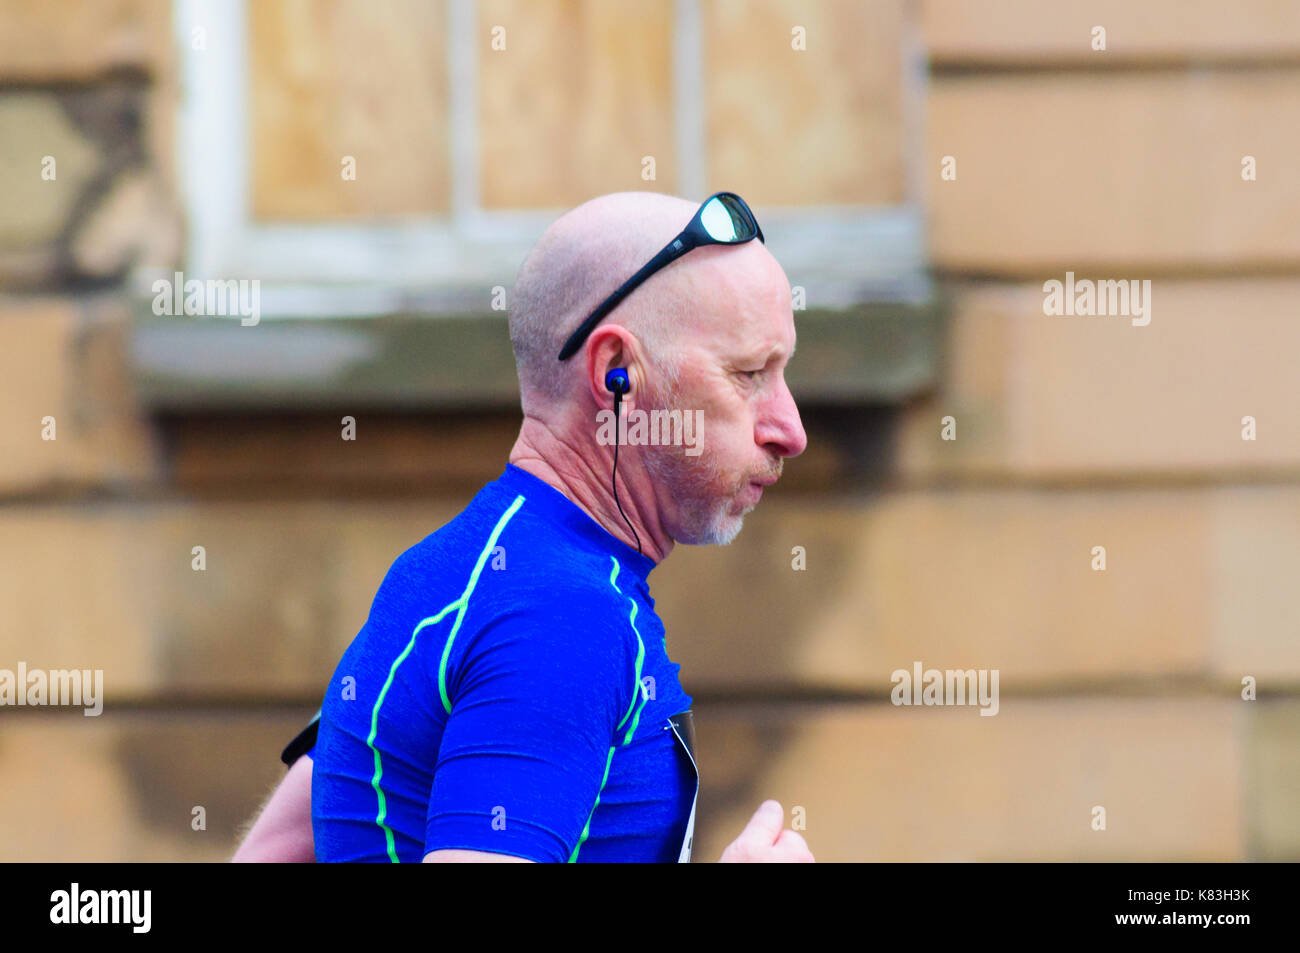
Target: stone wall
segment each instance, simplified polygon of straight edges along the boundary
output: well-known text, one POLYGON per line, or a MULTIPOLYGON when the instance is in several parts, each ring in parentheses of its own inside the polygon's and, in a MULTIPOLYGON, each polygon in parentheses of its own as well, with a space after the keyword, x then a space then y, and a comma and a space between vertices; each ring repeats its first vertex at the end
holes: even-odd
MULTIPOLYGON (((807 839, 820 860, 1231 860, 1300 858, 1300 378, 1289 365, 1300 343, 1297 154, 1300 100, 1300 19, 1286 0, 1238 2, 1228 23, 1216 4, 1085 2, 931 0, 747 4, 702 0, 705 35, 737 37, 707 81, 711 175, 777 203, 890 204, 922 179, 931 263, 951 303, 938 390, 901 408, 816 404, 804 409, 811 446, 730 548, 680 549, 651 577, 673 654, 694 697, 704 784, 696 857, 713 860, 764 797, 805 811, 807 839), (1041 283, 1065 275, 1152 280, 1152 321, 1044 315, 1041 283), (1000 669, 1000 712, 892 706, 892 671, 925 667, 1000 669), (831 49, 787 82, 741 49, 786 50, 794 23, 831 49), (930 55, 915 102, 900 94, 900 62, 914 41, 930 55), (902 145, 920 129, 926 151, 913 169, 902 145), (1090 49, 1093 25, 1108 25, 1108 50, 1090 49), (1258 680, 1258 701, 1241 700, 1242 677, 1258 680), (1242 156, 1257 157, 1258 179, 1242 180, 1242 156), (1245 415, 1257 419, 1257 440, 1240 439, 1245 415), (1106 807, 1107 830, 1091 829, 1094 806, 1106 807), (957 440, 941 439, 943 417, 954 417, 957 440)), ((362 412, 356 445, 340 444, 337 408, 157 413, 141 401, 132 362, 133 268, 181 264, 184 217, 173 158, 180 64, 165 0, 0 2, 0 381, 0 667, 103 669, 105 714, 29 708, 0 710, 0 859, 211 860, 229 856, 241 825, 280 775, 277 752, 310 713, 393 557, 453 515, 502 465, 518 424, 512 412, 362 412)), ((273 220, 339 221, 411 208, 437 215, 451 205, 440 122, 448 122, 439 3, 305 5, 258 0, 250 25, 255 213, 273 220), (340 191, 336 154, 361 141, 384 170, 357 192, 340 191)), ((630 184, 615 174, 602 129, 630 108, 672 191, 672 4, 483 2, 481 23, 509 22, 518 57, 483 67, 483 196, 495 208, 568 204, 630 184), (532 88, 576 61, 588 72, 532 88)), ((647 146, 631 141, 622 159, 636 167, 647 146)))

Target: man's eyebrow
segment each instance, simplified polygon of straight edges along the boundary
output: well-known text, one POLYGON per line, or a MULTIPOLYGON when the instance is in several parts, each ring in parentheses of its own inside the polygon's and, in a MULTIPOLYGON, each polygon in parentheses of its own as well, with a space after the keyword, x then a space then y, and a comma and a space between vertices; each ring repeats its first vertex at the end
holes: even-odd
MULTIPOLYGON (((765 351, 757 352, 750 352, 749 358, 744 363, 748 363, 752 361, 762 361, 764 365, 771 362, 774 358, 778 358, 784 354, 784 349, 782 345, 778 344, 773 346, 765 351)), ((798 342, 791 350, 786 360, 793 358, 798 342)))

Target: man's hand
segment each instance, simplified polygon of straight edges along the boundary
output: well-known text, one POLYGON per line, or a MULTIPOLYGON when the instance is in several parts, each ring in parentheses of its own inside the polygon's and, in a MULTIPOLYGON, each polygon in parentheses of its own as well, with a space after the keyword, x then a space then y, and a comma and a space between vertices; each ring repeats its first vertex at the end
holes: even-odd
POLYGON ((719 862, 745 863, 779 862, 790 863, 811 863, 815 860, 802 836, 791 829, 783 829, 784 819, 783 808, 779 802, 769 799, 762 803, 740 835, 724 851, 719 862))

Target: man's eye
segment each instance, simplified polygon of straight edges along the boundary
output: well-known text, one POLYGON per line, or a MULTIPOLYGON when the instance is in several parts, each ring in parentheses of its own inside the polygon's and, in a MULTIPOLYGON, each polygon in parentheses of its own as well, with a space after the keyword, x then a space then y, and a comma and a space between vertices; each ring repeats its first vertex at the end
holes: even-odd
POLYGON ((742 372, 750 381, 756 380, 758 376, 762 373, 763 369, 761 368, 756 370, 742 371, 742 372))

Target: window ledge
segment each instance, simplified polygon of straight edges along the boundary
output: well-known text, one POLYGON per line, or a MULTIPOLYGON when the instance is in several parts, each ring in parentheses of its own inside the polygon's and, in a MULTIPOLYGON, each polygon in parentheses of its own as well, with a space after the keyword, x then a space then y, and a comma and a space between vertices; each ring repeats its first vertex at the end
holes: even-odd
MULTIPOLYGON (((474 410, 518 407, 518 389, 505 312, 441 314, 401 313, 361 317, 261 318, 257 325, 243 326, 238 318, 155 316, 147 299, 139 303, 132 328, 131 365, 137 392, 146 407, 157 412, 239 412, 300 411, 331 408, 403 410, 474 410)), ((795 400, 812 405, 899 404, 930 388, 936 379, 943 306, 933 299, 921 304, 872 302, 841 309, 811 309, 795 313, 799 349, 786 374, 795 400)))

